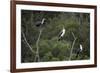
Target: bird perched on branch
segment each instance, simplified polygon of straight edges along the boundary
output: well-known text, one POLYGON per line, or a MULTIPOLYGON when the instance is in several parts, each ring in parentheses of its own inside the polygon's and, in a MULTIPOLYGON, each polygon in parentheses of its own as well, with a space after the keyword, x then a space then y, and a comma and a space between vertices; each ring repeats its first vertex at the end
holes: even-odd
POLYGON ((65 36, 65 31, 66 31, 63 25, 63 28, 59 34, 58 42, 59 41, 63 38, 64 34, 65 36))
POLYGON ((82 45, 80 43, 80 47, 77 52, 76 57, 77 58, 82 51, 83 49, 82 45))
POLYGON ((37 27, 43 26, 43 24, 44 24, 46 19, 44 17, 41 21, 37 21, 36 24, 37 27))

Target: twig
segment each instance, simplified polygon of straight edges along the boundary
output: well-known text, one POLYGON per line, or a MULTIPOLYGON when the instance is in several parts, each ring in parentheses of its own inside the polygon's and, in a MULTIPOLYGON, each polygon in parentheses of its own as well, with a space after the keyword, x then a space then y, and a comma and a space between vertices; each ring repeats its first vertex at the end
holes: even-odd
POLYGON ((27 40, 25 36, 24 32, 22 32, 23 37, 27 45, 33 54, 34 52, 35 54, 35 52, 30 45, 27 40))
POLYGON ((73 48, 75 44, 76 39, 77 39, 72 31, 72 34, 74 38, 74 40, 71 48, 69 60, 71 60, 73 49, 73 48))
POLYGON ((73 32, 72 33, 72 34, 74 38, 75 40, 76 38, 73 32))

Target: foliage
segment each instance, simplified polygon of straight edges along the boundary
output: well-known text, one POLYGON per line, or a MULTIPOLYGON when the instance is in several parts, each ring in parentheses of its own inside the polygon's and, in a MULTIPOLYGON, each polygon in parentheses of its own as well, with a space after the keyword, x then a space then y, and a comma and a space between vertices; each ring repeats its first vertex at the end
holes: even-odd
MULTIPOLYGON (((37 50, 36 43, 37 40, 39 35, 39 32, 42 28, 43 30, 40 38, 39 45, 39 52, 40 60, 41 62, 54 61, 60 61, 69 60, 70 53, 73 41, 74 41, 74 37, 72 35, 72 31, 77 38, 77 39, 73 48, 73 50, 71 60, 80 60, 89 59, 90 57, 90 18, 89 20, 90 16, 89 13, 84 13, 66 12, 62 12, 44 11, 38 11, 22 10, 21 13, 21 33, 22 31, 25 35, 28 42, 32 48, 32 50, 36 51, 37 50), (36 27, 36 22, 42 19, 43 18, 47 19, 46 20, 46 22, 44 26, 40 28, 41 27, 36 27), (66 30, 65 34, 62 40, 58 41, 58 37, 59 33, 62 29, 63 25, 66 30), (79 55, 76 59, 76 57, 77 49, 81 48, 79 46, 81 43, 83 46, 83 50, 79 55)), ((22 34, 21 37, 21 61, 24 62, 34 62, 35 56, 36 54, 31 52, 31 51, 28 46, 25 42, 25 41, 22 34)))

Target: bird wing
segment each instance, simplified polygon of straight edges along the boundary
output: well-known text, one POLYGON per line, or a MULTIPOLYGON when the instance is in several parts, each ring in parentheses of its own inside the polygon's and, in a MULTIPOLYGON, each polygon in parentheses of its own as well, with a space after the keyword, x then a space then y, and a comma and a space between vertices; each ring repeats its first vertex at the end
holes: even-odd
POLYGON ((38 21, 34 24, 39 25, 42 23, 39 21, 38 21))
POLYGON ((58 36, 60 37, 62 33, 62 31, 61 31, 58 36))
POLYGON ((59 34, 58 36, 61 37, 65 34, 65 29, 63 28, 59 34))

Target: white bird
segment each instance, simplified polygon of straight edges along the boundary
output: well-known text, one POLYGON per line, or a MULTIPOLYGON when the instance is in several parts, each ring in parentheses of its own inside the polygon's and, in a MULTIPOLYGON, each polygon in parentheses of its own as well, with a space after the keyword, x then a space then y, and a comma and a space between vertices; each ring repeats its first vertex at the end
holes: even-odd
POLYGON ((84 50, 83 49, 82 45, 80 43, 80 51, 84 50))
POLYGON ((60 32, 58 41, 62 39, 64 35, 66 30, 65 30, 64 26, 61 32, 60 32))
POLYGON ((44 17, 41 21, 37 21, 36 24, 37 27, 42 26, 44 23, 46 19, 44 17))
POLYGON ((76 57, 77 59, 78 55, 82 52, 83 48, 81 44, 80 43, 80 47, 77 51, 76 57))

